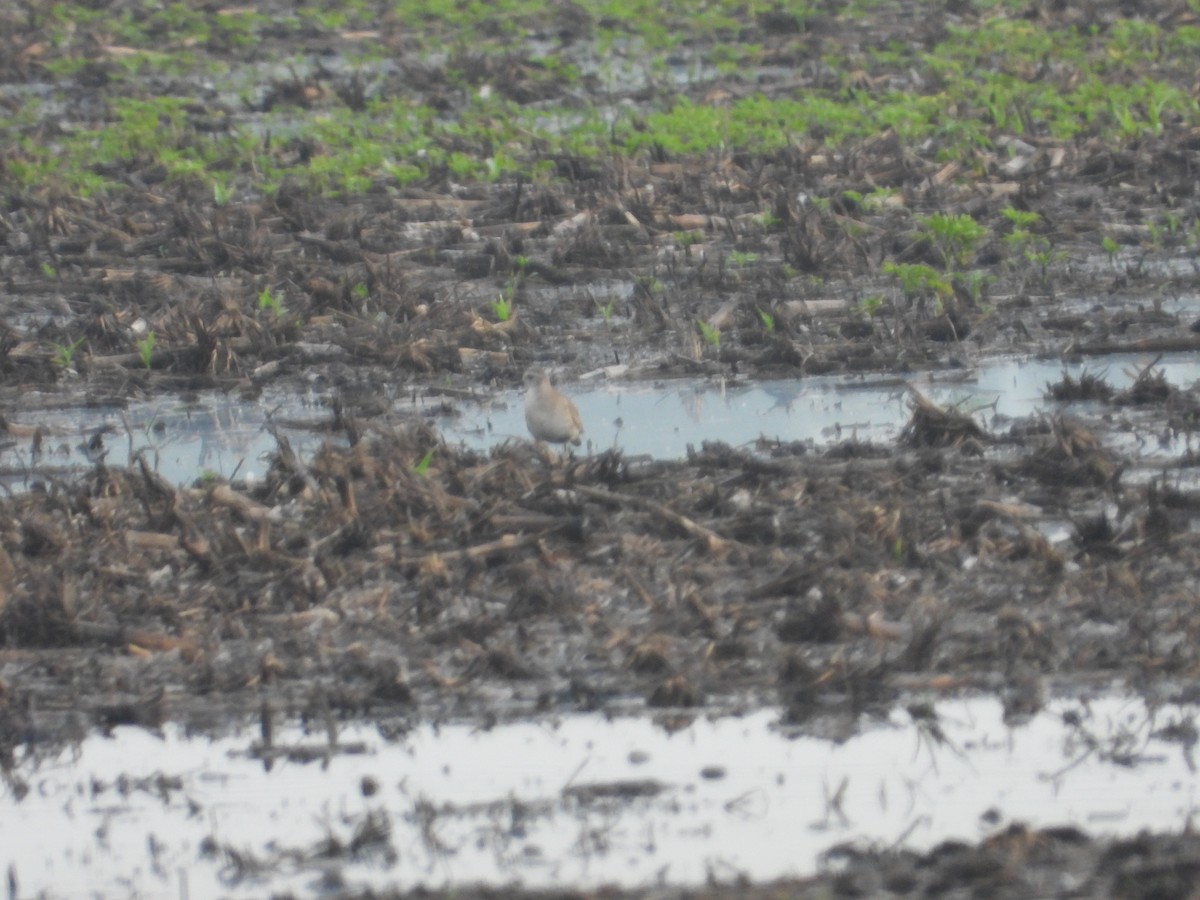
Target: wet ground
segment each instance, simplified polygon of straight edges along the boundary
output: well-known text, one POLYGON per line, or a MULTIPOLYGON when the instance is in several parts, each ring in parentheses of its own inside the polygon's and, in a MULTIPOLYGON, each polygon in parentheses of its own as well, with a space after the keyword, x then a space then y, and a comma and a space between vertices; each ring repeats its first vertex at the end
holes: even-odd
POLYGON ((887 882, 920 884, 920 853, 967 856, 964 840, 990 838, 993 849, 1010 841, 1019 857, 1041 842, 1064 867, 1061 880, 1083 886, 1088 878, 1066 851, 1089 843, 1083 827, 1125 831, 1185 827, 1194 810, 1192 750, 1179 731, 1197 714, 1193 705, 1168 705, 1151 712, 1139 700, 1083 699, 1055 702, 1020 728, 1006 724, 994 699, 953 700, 896 711, 837 743, 779 728, 773 711, 706 717, 669 727, 640 715, 567 714, 482 728, 462 723, 418 726, 386 737, 366 723, 226 735, 203 741, 174 724, 157 732, 123 726, 41 759, 16 781, 25 829, 8 836, 8 852, 21 859, 25 891, 118 892, 131 882, 146 892, 256 897, 263 891, 437 887, 479 883, 549 889, 568 882, 583 891, 739 879, 762 883, 811 873, 827 858, 861 893, 874 877, 857 869, 855 848, 905 846, 912 855, 895 854, 887 882), (67 815, 85 824, 51 844, 43 839, 67 815))
MULTIPOLYGON (((100 198, 11 192, 0 219, 0 399, 4 411, 0 511, 0 834, 13 896, 70 894, 99 878, 114 892, 175 895, 441 890, 646 889, 714 896, 1188 896, 1197 880, 1192 763, 1200 650, 1197 418, 1200 278, 1188 234, 1195 222, 1196 130, 1167 121, 1159 135, 1125 143, 1043 138, 1016 150, 980 150, 967 173, 889 134, 834 154, 814 144, 709 158, 554 159, 555 180, 457 184, 448 172, 415 185, 330 198, 291 188, 216 204, 211 191, 130 165, 122 190, 100 198), (944 210, 994 225, 1013 201, 1039 214, 1054 253, 1039 269, 998 239, 974 254, 982 291, 914 299, 882 270, 883 261, 937 262, 913 217, 944 210), (940 831, 947 782, 989 768, 1000 743, 999 766, 1069 781, 1074 758, 1096 756, 1103 802, 1072 808, 1058 788, 1021 805, 1014 787, 940 831), (550 367, 582 410, 589 442, 573 453, 548 455, 524 438, 518 385, 532 364, 550 367), (902 734, 923 776, 895 767, 849 774, 832 763, 886 727, 902 734), (533 752, 509 736, 550 735, 545 770, 504 782, 500 761, 533 752), (256 843, 237 808, 240 779, 271 811, 256 843), (33 818, 63 843, 16 856, 12 834, 33 818), (821 837, 789 857, 777 840, 789 827, 821 837), (124 874, 92 867, 116 846, 132 846, 124 874), (869 208, 851 199, 881 186, 899 201, 869 208), (869 802, 905 811, 872 831, 869 802), (747 774, 738 742, 765 754, 747 774), (507 291, 515 314, 501 318, 493 302, 507 291)), ((83 121, 116 70, 115 50, 97 34, 90 63, 39 126, 47 134, 83 121)), ((47 46, 4 63, 5 98, 49 84, 47 46)), ((349 79, 331 64, 262 86, 315 85, 318 108, 349 79)), ((33 17, 4 21, 10 46, 41 46, 33 17)), ((248 129, 255 116, 214 88, 206 103, 248 129)), ((919 40, 922 25, 881 15, 878 36, 919 40)), ((852 43, 851 22, 822 16, 822 39, 852 43)))

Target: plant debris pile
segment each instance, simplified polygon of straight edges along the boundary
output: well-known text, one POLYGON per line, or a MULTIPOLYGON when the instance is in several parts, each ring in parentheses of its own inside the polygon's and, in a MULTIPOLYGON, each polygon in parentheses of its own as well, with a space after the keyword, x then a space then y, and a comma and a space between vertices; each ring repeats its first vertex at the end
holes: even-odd
MULTIPOLYGON (((1081 355, 1197 349, 1200 337, 1161 303, 1195 291, 1195 106, 1187 52, 1162 50, 1194 34, 1176 3, 1142 4, 1136 21, 1093 6, 1027 11, 1032 18, 964 8, 952 27, 935 27, 885 3, 870 14, 816 9, 780 31, 760 17, 698 36, 692 52, 744 53, 755 83, 733 73, 676 87, 617 83, 606 96, 616 121, 598 128, 579 109, 601 109, 583 48, 605 30, 637 29, 567 4, 553 13, 560 71, 523 44, 496 53, 508 30, 493 20, 449 26, 479 30, 480 50, 462 46, 433 63, 388 8, 361 8, 375 30, 345 31, 290 7, 185 14, 111 0, 67 17, 60 8, 0 14, 0 84, 12 89, 0 141, 0 265, 7 301, 0 315, 0 371, 5 383, 70 389, 79 374, 93 391, 130 392, 297 383, 316 365, 334 382, 372 366, 397 379, 516 383, 524 367, 549 356, 575 369, 651 357, 664 375, 736 371, 761 377, 960 366, 971 354, 1067 350, 1081 355), (352 73, 330 65, 266 76, 251 65, 262 55, 302 46, 333 54, 366 54, 368 37, 389 53, 352 73), (1008 93, 1049 78, 1074 106, 1008 93), (196 79, 166 77, 163 39, 196 79), (828 105, 783 128, 777 122, 810 97, 828 105), (1046 70, 1042 33, 1056 35, 1062 65, 1046 70), (813 60, 844 61, 849 71, 822 75, 813 60), (230 85, 201 87, 213 70, 230 69, 230 85), (290 140, 272 136, 311 121, 321 126, 290 140), (387 131, 418 120, 433 134, 387 131), (906 138, 899 111, 919 117, 906 138), (914 81, 914 66, 937 67, 914 81), (41 86, 57 98, 44 109, 41 86)), ((606 45, 640 71, 636 39, 627 35, 606 45)), ((447 36, 432 13, 419 21, 435 49, 447 36)), ((517 21, 542 34, 542 16, 517 21)))
POLYGON ((67 713, 103 723, 190 714, 210 706, 251 711, 264 702, 293 713, 484 715, 644 706, 680 710, 783 704, 792 723, 814 727, 889 707, 902 693, 970 686, 1005 693, 1022 712, 1054 679, 1100 674, 1117 665, 1157 675, 1192 671, 1200 619, 1187 598, 1195 587, 1197 543, 1179 522, 1198 501, 1186 493, 1126 490, 1085 433, 1055 422, 1051 443, 1005 465, 953 447, 847 459, 842 452, 770 459, 709 445, 685 462, 629 462, 614 450, 592 457, 547 458, 526 442, 504 444, 487 456, 446 446, 424 425, 371 433, 346 450, 328 446, 308 462, 281 446, 263 482, 175 488, 144 465, 128 469, 99 466, 79 477, 0 501, 0 640, 6 648, 1 711, 9 741, 47 729, 67 713), (1075 545, 1052 545, 1036 525, 1054 514, 1077 520, 1075 545), (998 487, 1040 502, 995 500, 998 487), (1119 522, 1103 518, 1114 500, 1123 510, 1119 522))
MULTIPOLYGON (((586 2, 461 4, 271 2, 246 6, 95 0, 0 7, 0 450, 43 458, 46 412, 221 390, 251 401, 270 390, 319 394, 346 444, 302 457, 281 438, 264 479, 170 484, 147 461, 68 472, 36 467, 29 492, 0 497, 0 768, 24 746, 68 741, 94 725, 224 722, 258 712, 403 721, 648 708, 667 721, 775 705, 795 731, 834 737, 898 703, 963 688, 998 694, 1011 722, 1037 712, 1047 694, 1085 682, 1132 684, 1151 696, 1181 695, 1200 669, 1199 494, 1189 482, 1200 394, 1157 367, 1162 355, 1200 350, 1197 55, 1200 30, 1194 3, 949 4, 935 16, 913 16, 913 4, 663 4, 655 17, 586 2), (516 441, 482 454, 447 445, 426 424, 400 425, 388 398, 435 387, 449 400, 516 385, 531 364, 618 378, 804 378, 825 373, 956 378, 991 356, 1036 354, 1096 366, 1047 388, 1053 411, 1029 421, 991 421, 912 392, 912 419, 895 446, 847 442, 824 450, 762 441, 755 454, 713 443, 673 463, 601 455, 554 457, 516 441), (1136 375, 1123 391, 1095 373, 1132 364, 1136 375)), ((1096 893, 1176 897, 1192 872, 1190 836, 1095 846, 1061 831, 1009 833, 979 847, 945 846, 923 856, 865 854, 834 880, 839 893, 1052 890, 1038 872, 1087 856, 1096 893)))

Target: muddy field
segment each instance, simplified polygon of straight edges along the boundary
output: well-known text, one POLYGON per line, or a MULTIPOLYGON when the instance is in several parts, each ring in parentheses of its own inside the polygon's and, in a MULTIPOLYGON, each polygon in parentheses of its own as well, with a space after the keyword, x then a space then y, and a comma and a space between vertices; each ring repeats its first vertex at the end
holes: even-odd
MULTIPOLYGON (((1034 715, 1048 698, 1119 687, 1156 702, 1196 700, 1200 637, 1197 457, 1190 451, 1200 394, 1155 370, 1158 355, 1200 349, 1200 276, 1195 243, 1200 129, 1168 116, 1157 133, 1119 141, 1085 132, 1070 140, 991 127, 991 146, 949 159, 935 141, 912 145, 887 132, 831 149, 813 134, 772 152, 545 157, 547 177, 460 182, 450 170, 331 197, 297 183, 218 199, 204 181, 172 178, 133 150, 106 193, 0 187, 0 393, 9 449, 29 460, 0 502, 0 761, 8 773, 33 749, 72 741, 94 729, 182 722, 203 731, 247 718, 271 721, 492 722, 584 711, 645 711, 671 728, 698 716, 775 708, 796 733, 840 737, 888 710, 970 692, 999 696, 1013 724, 1034 715), (896 378, 970 371, 988 358, 1017 354, 1089 362, 1091 374, 1048 384, 1045 411, 1012 421, 940 406, 913 391, 910 423, 896 442, 705 444, 681 460, 627 456, 617 447, 550 455, 520 439, 480 452, 445 443, 431 420, 398 412, 386 398, 416 394, 463 418, 481 414, 470 398, 516 389, 529 365, 552 367, 567 392, 580 379, 737 381, 854 373, 896 378), (251 402, 265 390, 315 391, 327 407, 325 449, 303 456, 281 442, 264 478, 165 480, 147 459, 126 468, 104 458, 126 440, 119 427, 78 436, 39 427, 39 413, 217 391, 251 402), (974 218, 992 230, 956 259, 917 223, 933 213, 974 218), (1021 255, 1001 226, 1005 208, 1034 213, 1046 256, 1021 255), (944 271, 945 288, 906 291, 886 263, 944 271), (55 445, 85 442, 96 463, 65 472, 53 465, 55 445), (1114 391, 1104 378, 1112 356, 1138 354, 1133 386, 1114 391), (1127 437, 1133 431, 1175 449, 1146 466, 1127 437), (1045 522, 1069 528, 1069 540, 1051 540, 1045 522)), ((979 845, 948 845, 925 855, 844 849, 838 870, 798 884, 697 891, 694 896, 1188 896, 1200 878, 1191 834, 1101 842, 1069 829, 1005 832, 979 845)), ((260 115, 284 103, 308 116, 372 93, 417 92, 452 115, 483 87, 522 104, 601 87, 544 80, 532 56, 462 52, 453 72, 421 55, 400 23, 383 18, 373 33, 317 32, 297 49, 312 65, 263 75, 249 101, 198 85, 184 119, 190 132, 251 129, 260 115), (366 40, 385 44, 395 65, 363 76, 334 64, 366 40)), ((20 126, 22 138, 52 143, 73 129, 97 126, 114 91, 186 93, 171 77, 132 82, 101 20, 62 44, 27 10, 0 23, 0 81, 9 110, 54 84, 54 108, 20 126), (75 53, 86 65, 56 81, 51 63, 75 53)), ((607 98, 637 111, 670 89, 718 106, 730 97, 820 87, 824 72, 804 60, 891 41, 929 47, 945 23, 886 7, 864 24, 828 9, 792 30, 765 14, 746 18, 737 40, 762 45, 776 75, 724 74, 607 98)), ((1043 28, 1107 28, 1124 15, 1180 29, 1197 17, 1173 3, 1032 7, 1021 14, 1043 28)), ((296 36, 264 33, 254 49, 212 41, 196 49, 229 70, 246 70, 296 36)), ((597 24, 583 9, 566 3, 543 36, 569 58, 597 24)), ((322 148, 267 135, 296 160, 322 148)), ((0 155, 0 174, 17 172, 17 145, 0 155)), ((116 0, 106 13, 144 14, 116 0)))

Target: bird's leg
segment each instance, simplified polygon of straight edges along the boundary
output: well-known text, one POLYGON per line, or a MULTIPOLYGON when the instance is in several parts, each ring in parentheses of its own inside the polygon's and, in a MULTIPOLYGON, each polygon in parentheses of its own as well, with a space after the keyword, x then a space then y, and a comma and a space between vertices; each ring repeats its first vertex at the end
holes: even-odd
POLYGON ((557 456, 547 443, 538 439, 534 445, 538 454, 546 465, 553 468, 558 460, 557 456))

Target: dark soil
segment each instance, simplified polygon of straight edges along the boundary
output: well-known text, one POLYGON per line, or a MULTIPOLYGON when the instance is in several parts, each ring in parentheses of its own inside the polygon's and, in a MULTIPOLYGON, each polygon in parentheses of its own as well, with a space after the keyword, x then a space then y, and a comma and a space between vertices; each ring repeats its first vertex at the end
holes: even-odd
MULTIPOLYGON (((294 191, 218 206, 194 184, 158 184, 147 171, 124 172, 127 189, 100 200, 12 193, 0 213, 0 403, 29 414, 28 393, 75 402, 214 389, 253 396, 267 384, 316 384, 329 396, 345 444, 301 460, 282 445, 264 481, 172 486, 148 468, 96 467, 0 500, 0 764, 27 742, 69 740, 92 726, 214 721, 260 707, 285 716, 495 718, 638 707, 678 717, 777 705, 790 725, 815 732, 919 698, 966 690, 1000 695, 1014 722, 1081 684, 1131 685, 1152 700, 1193 698, 1200 665, 1200 538, 1190 527, 1200 496, 1165 477, 1131 485, 1108 432, 1132 406, 1165 433, 1190 434, 1200 397, 1149 370, 1121 395, 1094 377, 1055 385, 1056 399, 1107 404, 1104 419, 1038 418, 996 433, 914 395, 912 422, 897 445, 737 450, 714 444, 674 463, 626 459, 617 451, 549 460, 529 444, 508 443, 486 456, 445 445, 425 423, 378 425, 378 385, 513 388, 531 363, 577 372, 628 361, 641 376, 728 375, 799 378, 827 372, 905 372, 969 367, 990 354, 1094 355, 1200 349, 1193 322, 1162 313, 1162 299, 1195 295, 1200 277, 1178 247, 1148 249, 1149 223, 1165 210, 1195 212, 1200 136, 1168 124, 1161 136, 1123 145, 1037 140, 1032 164, 1012 174, 1004 152, 980 153, 968 178, 888 134, 838 154, 802 144, 782 152, 697 161, 555 159, 559 181, 455 186, 447 175, 397 192, 331 199, 294 191), (1061 260, 1042 274, 990 247, 977 260, 992 280, 981 297, 955 296, 938 310, 904 302, 881 271, 882 261, 934 261, 914 230, 913 211, 966 212, 990 222, 1010 203, 1038 212, 1061 260), (869 212, 848 201, 822 208, 797 198, 863 192, 894 187, 904 205, 869 212), (1071 545, 1053 545, 1033 523, 1048 516, 1072 523, 1071 545), (496 323, 489 303, 515 277, 515 319, 496 323), (139 319, 158 336, 150 369, 135 350, 139 319), (288 316, 280 319, 254 302, 264 287, 283 292, 288 316), (1114 231, 1127 243, 1116 266, 1098 248, 1114 231), (720 348, 704 344, 696 320, 721 328, 720 348), (52 348, 87 339, 68 368, 52 348), (777 223, 765 231, 749 222, 767 205, 777 223), (758 254, 756 265, 732 267, 731 252, 758 254), (695 229, 700 242, 681 248, 674 234, 695 229), (860 301, 875 293, 885 302, 870 314, 860 301)), ((1194 841, 1166 835, 1109 843, 1061 833, 1006 833, 978 847, 944 846, 924 856, 847 853, 845 870, 810 884, 760 888, 745 896, 1065 896, 1058 873, 1076 871, 1083 896, 1186 897, 1197 879, 1194 841)), ((27 56, 0 54, 0 82, 37 81, 27 56)), ((7 47, 38 40, 9 22, 7 47)), ((12 430, 8 439, 33 445, 43 435, 12 430)), ((79 109, 91 85, 79 77, 79 109)))

